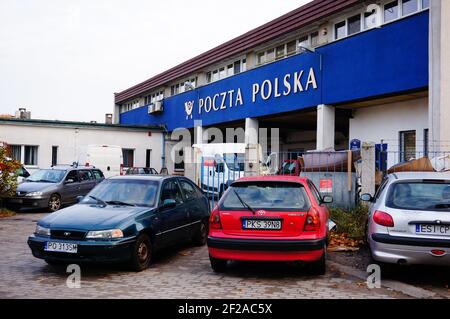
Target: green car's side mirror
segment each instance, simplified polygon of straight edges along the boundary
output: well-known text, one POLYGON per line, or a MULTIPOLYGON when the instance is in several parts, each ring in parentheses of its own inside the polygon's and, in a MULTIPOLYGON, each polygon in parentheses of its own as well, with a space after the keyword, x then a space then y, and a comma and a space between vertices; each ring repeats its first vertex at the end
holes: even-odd
POLYGON ((162 204, 161 207, 161 209, 170 209, 176 207, 177 204, 175 200, 171 199, 165 199, 162 204))

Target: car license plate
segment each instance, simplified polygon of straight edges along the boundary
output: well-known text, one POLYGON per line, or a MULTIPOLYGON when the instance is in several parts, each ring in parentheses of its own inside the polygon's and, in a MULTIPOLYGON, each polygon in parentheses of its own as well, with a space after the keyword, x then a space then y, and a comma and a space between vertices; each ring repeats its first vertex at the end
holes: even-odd
POLYGON ((21 199, 17 199, 13 198, 9 200, 10 203, 15 204, 23 204, 23 200, 21 199))
POLYGON ((250 219, 246 219, 242 221, 243 227, 243 229, 265 230, 281 230, 282 226, 282 224, 280 220, 262 220, 250 219))
POLYGON ((426 234, 437 235, 450 236, 450 225, 427 224, 416 224, 416 233, 419 234, 426 234))
POLYGON ((52 242, 46 242, 45 249, 45 251, 54 252, 74 253, 73 254, 77 253, 77 248, 78 248, 77 244, 68 243, 52 242))

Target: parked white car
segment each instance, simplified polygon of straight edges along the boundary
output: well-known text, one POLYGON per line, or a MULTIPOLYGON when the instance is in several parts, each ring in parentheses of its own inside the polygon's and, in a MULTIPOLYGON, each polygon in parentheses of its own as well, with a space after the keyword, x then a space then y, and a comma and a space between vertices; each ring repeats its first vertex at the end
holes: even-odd
POLYGON ((361 195, 361 199, 370 202, 368 229, 367 235, 373 259, 377 261, 392 264, 425 264, 450 266, 450 173, 404 172, 388 175, 373 198, 370 194, 361 195))
MULTIPOLYGON (((228 188, 230 184, 244 176, 245 172, 245 160, 246 144, 242 143, 212 143, 208 144, 196 144, 192 146, 199 150, 203 159, 202 168, 202 183, 201 188, 207 193, 221 196, 222 193, 228 188)), ((263 162, 262 148, 258 149, 260 161, 259 170, 259 175, 267 175, 276 172, 278 165, 278 157, 273 153, 263 162)))

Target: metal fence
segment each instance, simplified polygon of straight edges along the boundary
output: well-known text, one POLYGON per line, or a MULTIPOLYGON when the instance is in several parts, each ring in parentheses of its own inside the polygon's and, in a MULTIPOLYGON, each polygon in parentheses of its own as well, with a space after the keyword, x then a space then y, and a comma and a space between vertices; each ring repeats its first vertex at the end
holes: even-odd
MULTIPOLYGON (((339 151, 341 152, 309 152, 305 153, 297 152, 281 152, 267 156, 260 164, 260 175, 271 175, 300 176, 309 178, 314 184, 319 192, 323 195, 331 195, 334 199, 332 206, 350 209, 357 205, 359 193, 358 176, 355 166, 355 162, 359 160, 359 152, 339 151)), ((223 158, 217 156, 213 158, 203 157, 201 163, 201 188, 210 196, 213 207, 228 187, 235 181, 246 175, 244 161, 243 157, 235 156, 232 158, 223 158)))
POLYGON ((422 171, 437 172, 448 171, 450 168, 450 151, 426 152, 409 151, 409 152, 394 151, 380 150, 382 151, 377 151, 375 160, 376 162, 376 170, 385 174, 413 171, 422 171))

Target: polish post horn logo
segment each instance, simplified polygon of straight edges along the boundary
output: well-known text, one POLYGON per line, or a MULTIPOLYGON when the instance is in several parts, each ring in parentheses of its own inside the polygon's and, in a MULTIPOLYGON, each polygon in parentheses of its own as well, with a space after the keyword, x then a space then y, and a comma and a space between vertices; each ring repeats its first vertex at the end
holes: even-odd
POLYGON ((186 120, 194 118, 192 112, 193 114, 194 101, 187 101, 189 102, 185 102, 185 104, 186 120))

